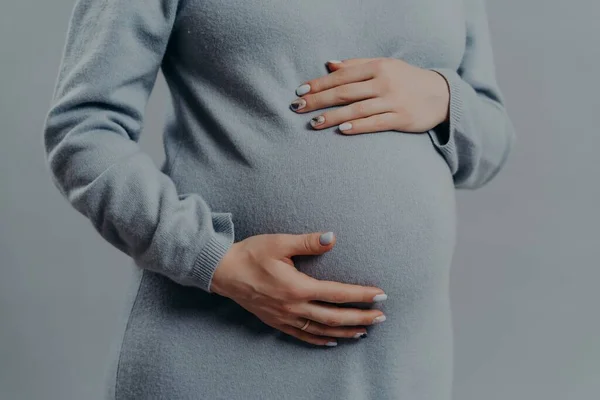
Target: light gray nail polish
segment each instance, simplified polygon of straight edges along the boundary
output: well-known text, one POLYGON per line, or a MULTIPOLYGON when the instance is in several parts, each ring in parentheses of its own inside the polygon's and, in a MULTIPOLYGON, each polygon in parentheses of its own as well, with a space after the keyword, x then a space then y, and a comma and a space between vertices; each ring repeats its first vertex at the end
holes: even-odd
POLYGON ((301 96, 307 93, 311 90, 311 88, 309 84, 303 84, 296 89, 296 95, 301 96))
POLYGON ((339 129, 342 131, 351 129, 352 128, 352 124, 348 122, 345 122, 339 125, 339 129))
POLYGON ((387 299, 387 294, 379 294, 375 296, 374 296, 372 300, 374 302, 379 302, 383 301, 387 299))
POLYGON ((320 241, 321 245, 329 245, 333 240, 334 235, 333 232, 328 232, 320 235, 320 241))
POLYGON ((328 346, 337 346, 337 342, 329 342, 325 344, 328 346))
POLYGON ((381 323, 382 322, 386 320, 386 316, 384 315, 382 315, 377 317, 373 320, 373 324, 381 323))

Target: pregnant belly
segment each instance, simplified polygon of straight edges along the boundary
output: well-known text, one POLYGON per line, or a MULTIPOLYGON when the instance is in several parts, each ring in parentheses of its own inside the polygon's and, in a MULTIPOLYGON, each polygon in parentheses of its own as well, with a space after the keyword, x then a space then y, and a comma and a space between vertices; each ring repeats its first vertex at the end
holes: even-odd
MULTIPOLYGON (((347 397, 374 387, 408 398, 415 398, 414 388, 425 391, 448 391, 451 384, 452 336, 447 290, 449 269, 455 240, 454 189, 448 167, 433 147, 428 136, 387 132, 351 137, 328 132, 309 136, 295 136, 285 145, 277 140, 256 145, 256 157, 248 156, 246 162, 232 168, 233 162, 201 164, 206 158, 181 150, 172 177, 181 193, 201 193, 214 211, 232 212, 237 242, 253 235, 268 233, 302 233, 332 230, 337 236, 336 247, 323 255, 294 257, 297 269, 316 278, 381 287, 389 296, 384 303, 352 303, 340 306, 379 307, 387 317, 386 323, 368 326, 369 338, 364 341, 349 341, 323 357, 322 348, 308 350, 304 343, 269 327, 229 298, 210 295, 198 289, 178 285, 161 275, 146 271, 123 340, 118 386, 121 391, 130 390, 141 398, 186 398, 200 390, 218 390, 222 398, 259 398, 251 394, 261 392, 266 378, 283 392, 305 389, 304 382, 312 382, 319 388, 340 388, 339 399, 347 397), (301 373, 301 385, 293 390, 291 377, 301 373), (246 382, 248 386, 232 385, 231 382, 246 382)), ((440 398, 441 394, 420 392, 418 398, 440 398)))
POLYGON ((274 141, 256 151, 256 157, 249 156, 248 163, 232 169, 230 159, 227 165, 199 166, 196 156, 180 154, 174 179, 180 191, 201 193, 215 211, 233 212, 236 242, 253 235, 268 233, 290 233, 297 234, 320 231, 333 231, 337 237, 336 247, 320 256, 295 256, 294 261, 299 270, 316 278, 356 284, 379 286, 396 299, 413 300, 445 292, 455 240, 455 204, 454 189, 449 168, 433 146, 428 134, 412 134, 389 131, 361 135, 345 136, 330 130, 299 135, 288 141, 274 141))

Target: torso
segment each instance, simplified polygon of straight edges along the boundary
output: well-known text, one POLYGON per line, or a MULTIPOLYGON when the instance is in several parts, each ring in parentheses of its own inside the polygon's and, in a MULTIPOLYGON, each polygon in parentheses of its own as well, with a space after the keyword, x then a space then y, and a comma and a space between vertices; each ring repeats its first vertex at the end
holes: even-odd
POLYGON ((278 333, 230 300, 178 285, 154 273, 145 272, 124 342, 119 381, 123 393, 161 394, 178 398, 239 399, 323 398, 366 399, 450 399, 452 342, 447 281, 455 242, 455 197, 449 168, 427 135, 388 131, 351 136, 340 135, 334 127, 315 132, 307 123, 318 111, 298 115, 289 109, 296 87, 305 81, 327 73, 324 61, 357 57, 396 57, 418 66, 458 68, 463 53, 465 32, 461 0, 403 0, 397 1, 327 0, 279 1, 183 0, 163 66, 164 75, 174 91, 175 119, 166 129, 167 172, 181 193, 199 192, 215 211, 233 212, 236 241, 261 233, 301 233, 332 230, 338 236, 335 249, 319 257, 296 257, 297 269, 320 279, 382 287, 390 298, 379 306, 389 318, 383 324, 367 328, 370 337, 360 341, 349 340, 332 349, 312 348, 278 333))

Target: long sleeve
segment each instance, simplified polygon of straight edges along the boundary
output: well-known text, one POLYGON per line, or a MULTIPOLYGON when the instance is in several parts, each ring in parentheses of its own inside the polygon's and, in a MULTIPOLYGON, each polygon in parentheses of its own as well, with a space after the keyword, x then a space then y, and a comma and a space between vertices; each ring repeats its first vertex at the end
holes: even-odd
POLYGON ((46 118, 43 135, 46 161, 54 184, 75 208, 88 218, 104 239, 131 257, 139 267, 158 272, 183 285, 197 287, 209 292, 213 273, 222 257, 233 243, 234 231, 231 212, 213 212, 206 201, 197 193, 179 194, 172 180, 158 169, 149 155, 141 150, 138 143, 146 105, 159 71, 178 8, 178 0, 77 0, 73 10, 51 106, 46 118))
POLYGON ((449 121, 438 126, 428 132, 435 146, 446 160, 451 170, 456 188, 476 189, 486 184, 496 175, 506 162, 507 158, 515 144, 515 131, 505 109, 503 96, 497 84, 487 16, 485 8, 485 0, 465 0, 466 26, 467 33, 465 53, 458 71, 446 68, 430 68, 446 78, 450 92, 449 121))

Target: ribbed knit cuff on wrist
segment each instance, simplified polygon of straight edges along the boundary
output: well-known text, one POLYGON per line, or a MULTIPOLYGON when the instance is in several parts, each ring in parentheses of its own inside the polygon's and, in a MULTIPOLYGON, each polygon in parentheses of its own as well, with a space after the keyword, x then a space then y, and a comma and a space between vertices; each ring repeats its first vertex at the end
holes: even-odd
POLYGON ((232 220, 232 214, 228 213, 212 212, 213 231, 209 240, 195 259, 190 275, 191 284, 204 290, 209 293, 213 275, 220 261, 232 245, 234 241, 234 228, 232 220))
POLYGON ((441 153, 448 163, 453 174, 455 173, 458 167, 458 163, 456 149, 456 131, 463 112, 462 86, 463 82, 457 72, 451 69, 443 68, 432 68, 431 70, 436 72, 442 76, 446 81, 448 85, 450 94, 449 103, 449 122, 440 125, 428 131, 429 136, 436 147, 441 153), (448 129, 442 133, 440 129, 448 129))

